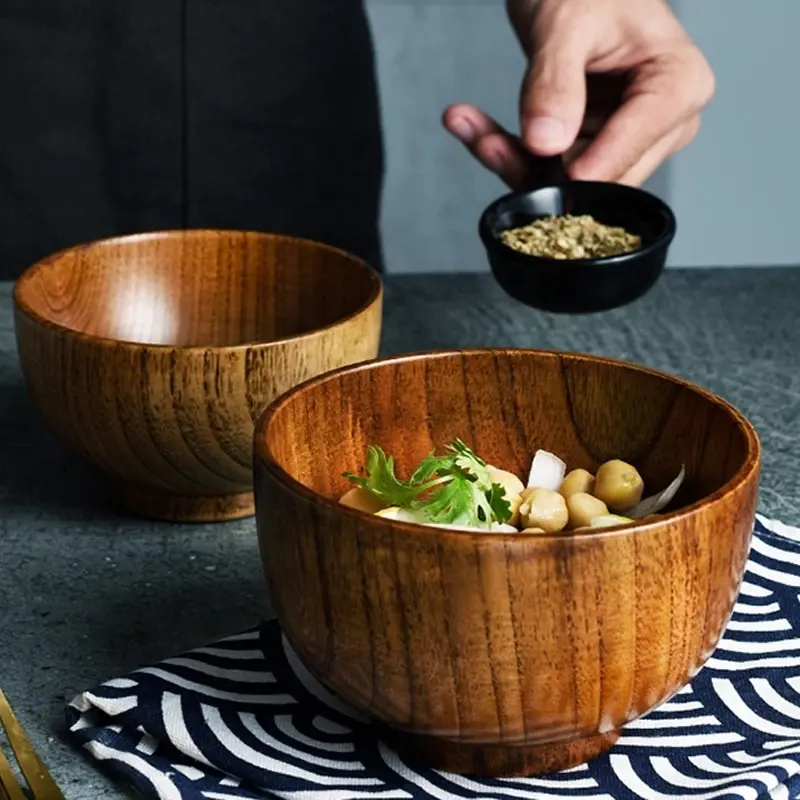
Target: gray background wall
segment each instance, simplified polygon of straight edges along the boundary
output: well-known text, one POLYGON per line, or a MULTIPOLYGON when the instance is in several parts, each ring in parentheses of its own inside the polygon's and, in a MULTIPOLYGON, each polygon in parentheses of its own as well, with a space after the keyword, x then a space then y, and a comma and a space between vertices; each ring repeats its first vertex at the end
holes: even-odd
MULTIPOLYGON (((790 0, 674 0, 673 5, 690 34, 703 49, 717 73, 718 89, 697 140, 656 175, 648 187, 674 206, 680 229, 672 251, 671 265, 684 267, 800 264, 800 204, 795 199, 792 183, 800 178, 799 142, 800 138, 800 57, 793 41, 800 26, 800 1, 790 0)), ((475 229, 480 210, 504 190, 500 181, 475 164, 459 143, 449 137, 440 126, 440 115, 447 103, 473 101, 514 129, 517 121, 517 90, 525 62, 506 20, 502 0, 367 0, 377 46, 387 153, 387 178, 383 212, 383 231, 390 272, 481 271, 487 269, 475 229)))

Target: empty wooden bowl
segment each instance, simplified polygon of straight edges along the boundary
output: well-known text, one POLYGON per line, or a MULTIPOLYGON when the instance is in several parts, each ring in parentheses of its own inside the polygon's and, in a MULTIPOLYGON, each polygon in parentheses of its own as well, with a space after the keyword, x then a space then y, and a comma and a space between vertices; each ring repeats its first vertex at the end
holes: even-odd
POLYGON ((61 252, 29 268, 17 282, 14 293, 17 342, 23 370, 32 398, 58 437, 110 475, 123 505, 143 515, 174 521, 214 521, 253 515, 252 442, 254 421, 271 401, 295 384, 334 368, 376 357, 381 327, 382 288, 377 274, 362 261, 342 251, 310 241, 257 233, 198 230, 147 234, 105 240, 61 252))
POLYGON ((625 725, 669 698, 689 681, 711 655, 730 616, 745 567, 757 499, 760 447, 754 428, 729 404, 696 386, 655 371, 601 358, 533 351, 501 350, 436 353, 375 362, 313 379, 273 403, 256 427, 255 483, 258 531, 268 586, 283 630, 302 661, 323 685, 381 726, 384 737, 401 751, 443 770, 488 775, 529 775, 561 770, 592 758, 611 747, 625 725), (551 535, 476 533, 407 524, 348 509, 336 501, 350 486, 342 471, 363 472, 367 445, 376 444, 395 457, 399 475, 405 475, 423 456, 459 437, 490 463, 525 476, 537 447, 559 454, 571 468, 595 469, 602 461, 620 457, 636 465, 653 492, 667 485, 685 464, 687 476, 672 512, 634 527, 551 535))

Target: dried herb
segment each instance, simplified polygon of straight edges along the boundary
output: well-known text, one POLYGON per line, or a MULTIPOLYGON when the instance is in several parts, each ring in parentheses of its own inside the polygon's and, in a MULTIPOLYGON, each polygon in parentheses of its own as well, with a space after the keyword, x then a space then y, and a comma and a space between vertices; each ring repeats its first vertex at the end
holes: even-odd
POLYGON ((589 215, 564 215, 537 219, 525 226, 503 231, 501 235, 503 243, 517 251, 535 256, 562 260, 591 259, 619 255, 637 250, 641 245, 641 238, 620 227, 606 226, 589 215))

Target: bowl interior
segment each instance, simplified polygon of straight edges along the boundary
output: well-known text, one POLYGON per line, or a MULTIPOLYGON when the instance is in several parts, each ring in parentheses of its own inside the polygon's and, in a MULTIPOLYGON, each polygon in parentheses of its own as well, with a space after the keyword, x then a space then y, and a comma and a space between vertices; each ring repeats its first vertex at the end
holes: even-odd
POLYGON ((336 249, 305 240, 255 233, 219 231, 181 231, 109 239, 65 251, 30 268, 18 281, 16 292, 17 303, 29 314, 65 328, 93 336, 138 343, 180 346, 227 346, 255 342, 266 342, 307 333, 343 320, 370 304, 380 293, 379 277, 362 260, 336 249))
POLYGON ((534 450, 541 448, 557 453, 571 469, 580 467, 592 470, 605 460, 618 457, 637 465, 649 490, 659 491, 686 465, 687 479, 673 506, 691 504, 722 488, 757 452, 757 442, 748 423, 731 407, 715 397, 676 379, 621 363, 589 357, 532 351, 475 351, 464 353, 441 353, 376 362, 320 377, 280 398, 266 414, 256 435, 260 451, 308 489, 334 501, 350 486, 342 471, 363 472, 367 445, 377 444, 396 459, 398 474, 405 477, 423 456, 459 437, 489 462, 526 478, 534 450))
MULTIPOLYGON (((575 215, 591 215, 598 221, 607 225, 620 226, 642 238, 640 253, 674 232, 674 218, 668 207, 658 198, 642 190, 618 184, 597 182, 573 182, 568 189, 573 204, 570 212, 575 215)), ((554 186, 540 188, 527 192, 509 194, 499 199, 487 209, 482 222, 497 247, 526 259, 543 260, 526 254, 518 254, 503 244, 499 237, 501 231, 528 224, 537 218, 565 214, 565 187, 554 186)), ((604 259, 586 259, 578 261, 558 261, 559 265, 593 262, 613 262, 613 257, 604 259)))

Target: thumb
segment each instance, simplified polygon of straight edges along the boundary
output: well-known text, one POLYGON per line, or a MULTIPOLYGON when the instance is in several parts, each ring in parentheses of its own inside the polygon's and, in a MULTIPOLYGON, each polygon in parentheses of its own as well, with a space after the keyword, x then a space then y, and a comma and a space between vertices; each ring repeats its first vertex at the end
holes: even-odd
POLYGON ((539 49, 533 59, 523 82, 521 98, 521 127, 523 142, 531 151, 542 156, 561 155, 573 145, 580 131, 586 107, 586 67, 588 59, 588 46, 573 33, 546 28, 538 32, 539 49))

